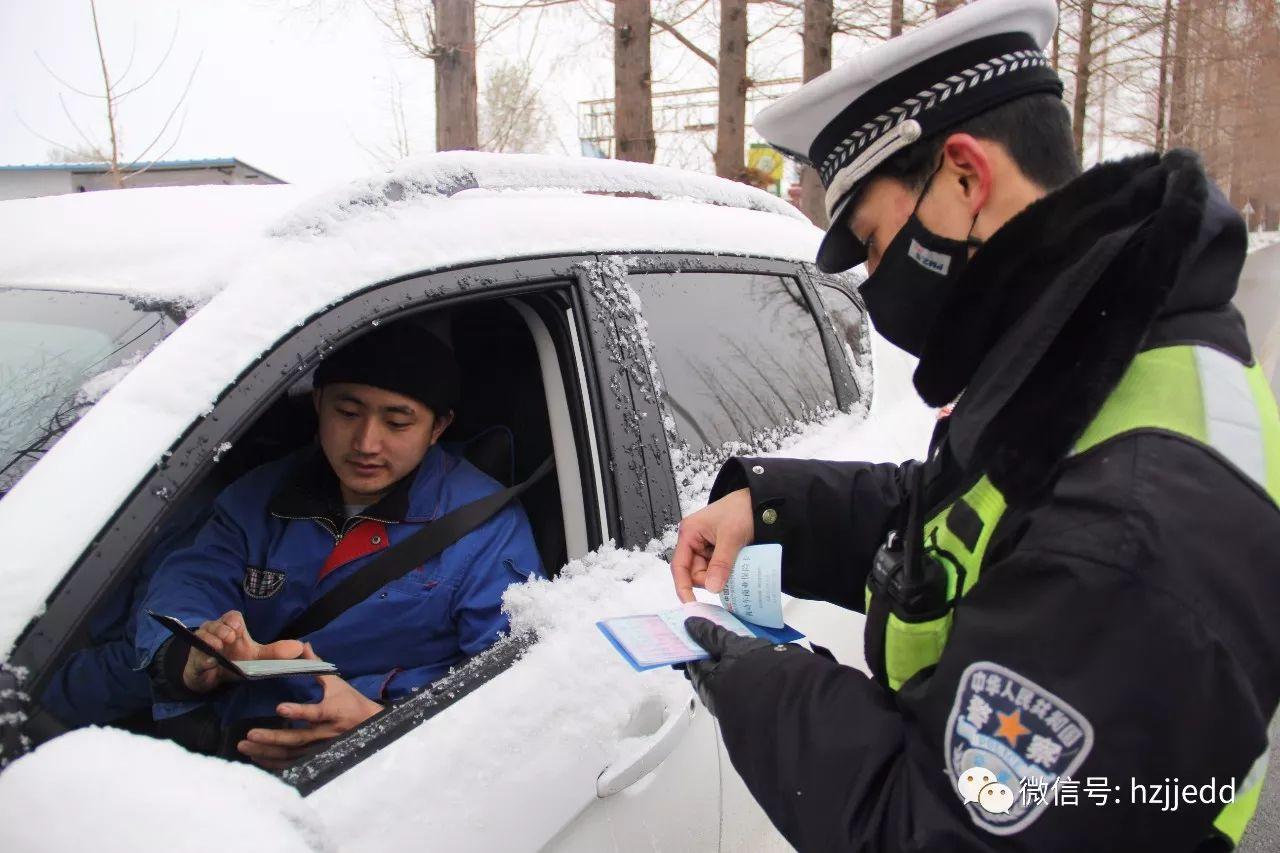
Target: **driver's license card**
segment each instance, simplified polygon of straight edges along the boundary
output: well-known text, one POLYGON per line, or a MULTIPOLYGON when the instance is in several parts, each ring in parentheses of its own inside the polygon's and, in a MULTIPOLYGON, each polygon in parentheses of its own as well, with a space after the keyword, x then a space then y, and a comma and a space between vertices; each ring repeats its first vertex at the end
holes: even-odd
POLYGON ((802 634, 789 627, 777 630, 746 624, 724 609, 714 604, 695 602, 655 614, 618 617, 599 621, 597 625, 611 643, 633 668, 640 671, 706 659, 709 655, 688 635, 683 622, 692 615, 706 618, 743 637, 757 636, 775 642, 789 642, 802 638, 802 634))

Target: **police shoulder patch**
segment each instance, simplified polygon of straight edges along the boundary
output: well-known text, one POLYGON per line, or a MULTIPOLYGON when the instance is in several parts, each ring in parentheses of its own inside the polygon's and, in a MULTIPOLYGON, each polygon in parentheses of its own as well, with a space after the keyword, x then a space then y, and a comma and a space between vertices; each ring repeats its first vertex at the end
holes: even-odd
POLYGON ((286 577, 285 572, 247 566, 244 573, 243 588, 249 598, 260 600, 271 598, 280 592, 284 585, 286 577))
POLYGON ((1024 676, 994 662, 982 661, 969 665, 962 674, 946 727, 944 746, 947 771, 974 824, 995 835, 1012 835, 1028 827, 1049 806, 1049 798, 1026 795, 1029 784, 1043 790, 1072 777, 1090 752, 1094 741, 1093 727, 1083 715, 1064 700, 1024 676), (992 790, 982 794, 976 780, 971 786, 965 780, 976 767, 982 780, 1009 790, 992 790))

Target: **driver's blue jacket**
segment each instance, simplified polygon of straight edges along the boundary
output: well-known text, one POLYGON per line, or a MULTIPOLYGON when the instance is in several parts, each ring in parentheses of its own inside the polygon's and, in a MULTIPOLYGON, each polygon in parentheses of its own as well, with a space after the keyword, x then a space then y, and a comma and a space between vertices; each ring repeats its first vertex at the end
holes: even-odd
MULTIPOLYGON (((414 473, 402 479, 378 503, 347 519, 337 479, 318 447, 308 448, 249 472, 218 495, 211 518, 190 546, 174 552, 154 575, 142 607, 177 617, 192 628, 234 609, 243 613, 251 637, 262 643, 278 640, 284 628, 321 596, 385 551, 447 512, 502 489, 501 485, 456 454, 435 444, 414 473)), ((513 501, 480 527, 315 632, 296 638, 311 643, 317 655, 337 666, 343 678, 376 702, 394 700, 443 676, 449 668, 491 646, 510 627, 501 602, 506 587, 543 573, 529 523, 519 504, 513 501)), ((316 678, 308 676, 243 683, 208 694, 225 722, 273 715, 280 701, 315 702, 322 694, 316 678)), ((145 615, 138 620, 136 643, 140 668, 146 668, 171 634, 145 615)), ((153 710, 157 720, 186 712, 199 702, 157 702, 153 710)))

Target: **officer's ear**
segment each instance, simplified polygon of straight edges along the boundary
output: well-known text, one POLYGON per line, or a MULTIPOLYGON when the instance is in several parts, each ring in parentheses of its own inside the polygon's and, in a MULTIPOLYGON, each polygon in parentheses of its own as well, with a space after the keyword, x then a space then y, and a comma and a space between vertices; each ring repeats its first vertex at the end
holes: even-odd
POLYGON ((944 143, 940 177, 945 176, 944 184, 954 187, 970 216, 975 216, 986 204, 991 194, 994 170, 990 153, 986 145, 967 133, 956 133, 948 137, 944 143))

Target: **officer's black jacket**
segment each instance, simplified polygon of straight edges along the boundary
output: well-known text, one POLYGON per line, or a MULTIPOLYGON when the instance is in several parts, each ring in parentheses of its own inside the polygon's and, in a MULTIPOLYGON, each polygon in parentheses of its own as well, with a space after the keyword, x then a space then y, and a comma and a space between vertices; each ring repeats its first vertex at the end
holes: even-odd
POLYGON ((752 652, 726 672, 716 702, 730 759, 775 824, 799 850, 1019 850, 1056 851, 1221 849, 1210 828, 1220 806, 1095 805, 1081 794, 1080 805, 1050 807, 1017 834, 1001 837, 974 824, 945 768, 943 741, 961 673, 973 661, 996 661, 1056 693, 1091 721, 1096 741, 1074 778, 1106 777, 1129 798, 1132 783, 1239 781, 1266 746, 1266 729, 1280 695, 1280 513, 1259 488, 1202 446, 1164 434, 1124 436, 1067 460, 1068 451, 1137 351, 1163 344, 1197 341, 1249 360, 1243 321, 1230 302, 1245 255, 1246 233, 1233 208, 1208 182, 1193 154, 1177 152, 1101 165, 1014 217, 973 257, 926 345, 914 382, 927 403, 940 406, 964 391, 950 420, 936 431, 929 462, 900 465, 775 459, 734 459, 721 470, 711 497, 749 485, 756 516, 755 541, 784 544, 784 591, 861 611, 872 556, 900 517, 914 465, 926 464, 925 509, 941 509, 986 471, 1010 500, 977 585, 960 601, 942 659, 893 693, 859 671, 815 655, 752 652), (773 525, 760 520, 766 507, 778 512, 773 525))

